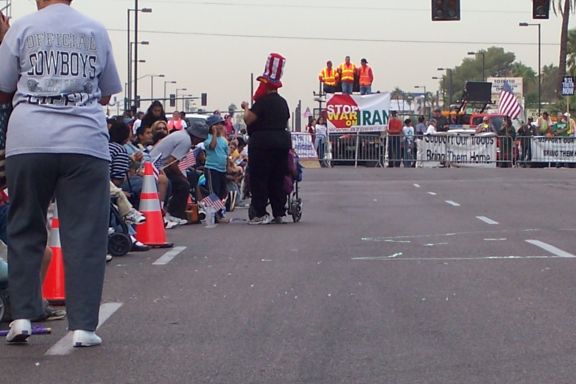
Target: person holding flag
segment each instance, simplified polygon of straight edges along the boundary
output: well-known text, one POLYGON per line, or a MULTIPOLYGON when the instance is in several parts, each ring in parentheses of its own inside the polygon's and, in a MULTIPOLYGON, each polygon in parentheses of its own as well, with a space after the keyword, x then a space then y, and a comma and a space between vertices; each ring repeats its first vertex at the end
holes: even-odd
MULTIPOLYGON (((229 147, 227 141, 224 137, 226 133, 225 122, 222 116, 214 114, 207 119, 209 131, 208 138, 204 141, 204 145, 206 152, 206 159, 204 171, 210 195, 216 195, 221 201, 227 196, 227 183, 226 174, 228 162, 229 147)), ((218 209, 216 216, 216 222, 221 223, 226 223, 229 221, 224 216, 223 209, 218 209)), ((209 206, 214 206, 210 203, 209 206)))
POLYGON ((173 133, 160 140, 154 147, 150 153, 152 159, 159 159, 158 164, 159 168, 163 170, 172 185, 172 194, 165 217, 169 224, 172 222, 180 225, 187 223, 186 206, 190 192, 190 184, 187 178, 179 168, 179 162, 187 156, 192 146, 201 143, 208 135, 206 126, 202 123, 196 123, 185 129, 173 133))

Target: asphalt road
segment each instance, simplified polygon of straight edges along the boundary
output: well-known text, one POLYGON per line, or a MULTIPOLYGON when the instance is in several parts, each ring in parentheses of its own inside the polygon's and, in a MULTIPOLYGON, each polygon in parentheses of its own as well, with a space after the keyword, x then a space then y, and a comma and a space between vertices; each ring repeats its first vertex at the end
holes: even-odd
MULTIPOLYGON (((71 351, 57 342, 65 335, 66 322, 52 322, 53 335, 32 337, 28 346, 8 346, 0 343, 0 383, 243 383, 401 384, 498 383, 547 384, 574 383, 576 375, 576 254, 574 200, 576 185, 573 169, 375 169, 341 167, 306 171, 301 188, 304 206, 302 223, 251 227, 240 222, 209 229, 196 225, 169 230, 168 237, 179 246, 161 265, 154 265, 168 250, 155 250, 114 259, 107 270, 103 310, 106 320, 98 331, 105 343, 97 348, 71 351)), ((236 210, 233 217, 244 218, 247 210, 236 210)))

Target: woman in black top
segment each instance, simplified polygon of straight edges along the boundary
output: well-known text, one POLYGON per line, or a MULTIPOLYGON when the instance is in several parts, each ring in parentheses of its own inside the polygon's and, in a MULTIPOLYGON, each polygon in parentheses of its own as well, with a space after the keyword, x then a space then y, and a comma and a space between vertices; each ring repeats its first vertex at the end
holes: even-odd
POLYGON ((165 113, 164 108, 161 102, 156 99, 150 106, 142 120, 141 126, 146 127, 151 127, 157 121, 161 120, 167 123, 167 119, 165 113))
POLYGON ((285 62, 284 58, 277 54, 270 54, 264 75, 258 78, 260 85, 254 96, 255 105, 249 110, 247 101, 240 104, 244 111, 244 120, 247 124, 249 137, 249 149, 248 164, 252 199, 251 208, 253 216, 249 223, 254 224, 283 223, 287 195, 283 188, 283 181, 288 172, 288 152, 292 145, 291 136, 287 129, 290 112, 286 100, 276 92, 282 85, 280 80, 285 62), (266 210, 269 199, 271 205, 273 218, 272 221, 266 210))

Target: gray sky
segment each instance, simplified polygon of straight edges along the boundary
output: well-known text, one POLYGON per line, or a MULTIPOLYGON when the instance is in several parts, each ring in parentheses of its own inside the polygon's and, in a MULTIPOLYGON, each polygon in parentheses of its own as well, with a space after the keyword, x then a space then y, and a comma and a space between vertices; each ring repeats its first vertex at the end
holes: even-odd
MULTIPOLYGON (((139 57, 148 61, 139 67, 139 74, 166 74, 166 79, 155 79, 155 97, 162 97, 164 80, 177 80, 177 88, 188 88, 187 93, 199 96, 201 92, 208 92, 209 109, 225 109, 232 102, 239 106, 241 101, 249 99, 251 71, 257 76, 262 73, 268 53, 279 52, 288 59, 281 92, 287 98, 292 110, 301 99, 304 107, 315 107, 312 92, 318 88, 317 75, 329 58, 338 66, 348 54, 357 65, 364 56, 375 71, 373 90, 389 91, 397 87, 407 91, 416 91, 413 85, 425 85, 430 92, 438 89, 438 82, 431 77, 443 75, 436 68, 458 66, 469 51, 498 46, 515 53, 517 59, 537 70, 538 51, 537 42, 537 27, 518 27, 519 22, 539 22, 531 19, 531 0, 461 0, 461 22, 431 22, 430 0, 357 0, 352 2, 341 0, 140 0, 140 7, 153 8, 153 14, 141 14, 140 39, 150 41, 150 46, 140 46, 139 57)), ((109 29, 121 78, 126 81, 127 8, 134 8, 134 0, 73 0, 74 8, 99 20, 109 29)), ((542 65, 558 63, 560 19, 551 12, 551 19, 542 21, 542 65)), ((31 0, 13 1, 13 15, 15 19, 35 10, 35 2, 31 0)), ((150 77, 140 81, 139 89, 142 97, 150 97, 150 77)), ((168 84, 168 93, 174 93, 175 86, 168 84)), ((570 27, 574 28, 576 15, 572 15, 570 27)))

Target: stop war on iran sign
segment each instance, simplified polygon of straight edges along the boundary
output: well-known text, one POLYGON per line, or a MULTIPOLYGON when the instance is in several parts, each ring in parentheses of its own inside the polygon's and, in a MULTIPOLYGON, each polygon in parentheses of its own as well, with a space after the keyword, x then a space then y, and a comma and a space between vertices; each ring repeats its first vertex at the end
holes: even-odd
POLYGON ((391 96, 389 92, 366 95, 359 95, 329 94, 327 98, 326 111, 327 125, 329 133, 350 132, 381 132, 386 130, 389 118, 389 111, 391 100, 391 96))

